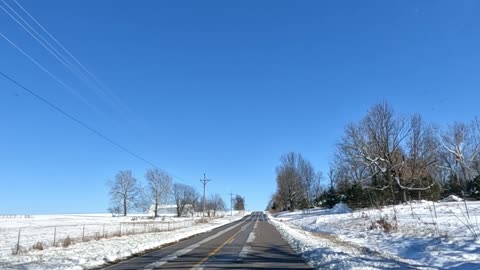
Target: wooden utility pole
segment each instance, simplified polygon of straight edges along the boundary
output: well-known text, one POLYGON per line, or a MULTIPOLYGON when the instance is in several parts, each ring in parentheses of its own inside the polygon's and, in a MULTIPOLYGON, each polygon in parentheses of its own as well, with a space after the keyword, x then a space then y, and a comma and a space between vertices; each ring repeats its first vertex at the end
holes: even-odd
POLYGON ((202 219, 202 223, 205 223, 204 219, 205 215, 206 201, 205 194, 206 184, 210 181, 211 181, 210 179, 206 179, 206 175, 204 172, 204 178, 202 179, 200 179, 200 181, 203 185, 203 208, 202 219))
POLYGON ((233 194, 232 192, 228 195, 230 195, 230 202, 231 208, 230 206, 231 210, 231 216, 233 216, 233 196, 232 198, 233 194))

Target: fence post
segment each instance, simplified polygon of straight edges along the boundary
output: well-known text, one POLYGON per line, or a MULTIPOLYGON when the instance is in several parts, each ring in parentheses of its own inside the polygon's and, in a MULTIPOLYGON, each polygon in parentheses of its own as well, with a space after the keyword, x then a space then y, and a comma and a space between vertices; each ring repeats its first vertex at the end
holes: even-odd
POLYGON ((468 219, 470 219, 469 210, 468 210, 466 198, 465 193, 463 190, 462 192, 464 204, 468 219))
POLYGON ((54 232, 53 245, 55 248, 56 242, 56 226, 54 226, 54 232))
POLYGON ((135 223, 133 223, 133 227, 132 234, 135 234, 135 223))
POLYGON ((122 223, 120 223, 120 236, 122 236, 122 223))
POLYGON ((144 233, 146 233, 146 223, 144 223, 144 233))
POLYGON ((437 216, 436 206, 435 205, 435 201, 432 201, 435 215, 435 218, 439 218, 437 216))
POLYGON ((85 240, 85 225, 83 225, 82 239, 83 243, 85 240))
POLYGON ((21 228, 19 228, 17 243, 15 255, 17 255, 19 251, 20 244, 21 228))

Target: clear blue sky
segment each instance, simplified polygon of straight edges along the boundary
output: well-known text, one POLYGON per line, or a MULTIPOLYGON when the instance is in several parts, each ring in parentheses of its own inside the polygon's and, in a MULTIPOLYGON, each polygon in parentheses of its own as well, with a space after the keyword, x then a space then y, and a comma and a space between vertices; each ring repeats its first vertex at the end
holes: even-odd
MULTIPOLYGON (((386 100, 401 114, 421 113, 425 119, 442 125, 455 120, 468 121, 479 114, 480 87, 480 2, 474 1, 161 1, 20 1, 20 3, 122 101, 112 102, 112 95, 104 97, 78 80, 0 9, 0 32, 14 42, 88 101, 84 102, 61 86, 0 37, 0 69, 67 111, 134 151, 201 190, 200 179, 205 171, 210 179, 207 193, 221 193, 227 201, 230 191, 245 196, 249 209, 263 209, 275 188, 275 167, 281 154, 290 151, 300 152, 320 170, 326 171, 337 141, 347 123, 360 119, 372 104, 386 100)), ((141 181, 148 165, 123 152, 49 108, 0 77, 0 213, 76 213, 105 212, 109 202, 105 182, 122 169, 131 169, 141 181)))

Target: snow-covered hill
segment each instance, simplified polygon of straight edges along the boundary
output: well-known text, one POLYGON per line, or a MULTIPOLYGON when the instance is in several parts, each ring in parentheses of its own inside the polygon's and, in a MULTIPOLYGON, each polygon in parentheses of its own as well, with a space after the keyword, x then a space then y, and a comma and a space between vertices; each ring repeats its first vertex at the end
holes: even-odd
POLYGON ((295 212, 283 212, 271 217, 271 221, 281 232, 284 237, 313 265, 321 269, 352 269, 358 267, 370 269, 403 268, 426 269, 480 269, 480 202, 468 202, 468 215, 463 202, 439 202, 434 204, 427 201, 421 201, 408 204, 385 207, 381 209, 364 209, 351 212, 343 204, 332 209, 315 209, 307 213, 301 211, 295 212))

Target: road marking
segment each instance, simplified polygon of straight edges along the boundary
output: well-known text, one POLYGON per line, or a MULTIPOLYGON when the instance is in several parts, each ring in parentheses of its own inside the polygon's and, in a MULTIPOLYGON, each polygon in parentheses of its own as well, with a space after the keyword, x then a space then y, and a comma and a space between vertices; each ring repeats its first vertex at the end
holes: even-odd
POLYGON ((247 256, 251 249, 250 244, 252 242, 253 242, 256 236, 255 233, 255 231, 258 225, 258 220, 257 220, 254 225, 253 229, 250 233, 247 239, 246 243, 243 247, 239 254, 239 260, 242 260, 247 257, 247 256))
POLYGON ((195 270, 203 270, 205 265, 211 257, 215 255, 219 251, 226 245, 232 243, 237 235, 242 232, 249 226, 250 226, 253 221, 253 220, 243 226, 242 227, 242 228, 231 237, 225 241, 225 242, 210 253, 209 253, 207 257, 204 258, 198 263, 193 267, 190 269, 195 270))
POLYGON ((232 242, 234 239, 242 230, 240 230, 237 232, 214 250, 210 253, 209 253, 207 257, 204 258, 192 268, 190 269, 195 270, 202 270, 204 269, 204 265, 206 262, 226 245, 232 242))
POLYGON ((200 246, 200 245, 205 243, 231 230, 239 226, 245 222, 246 221, 242 221, 242 222, 230 227, 215 234, 206 238, 199 242, 195 244, 193 244, 183 249, 177 251, 157 261, 147 265, 144 269, 152 269, 157 268, 169 262, 170 261, 177 259, 177 258, 190 252, 200 246))

